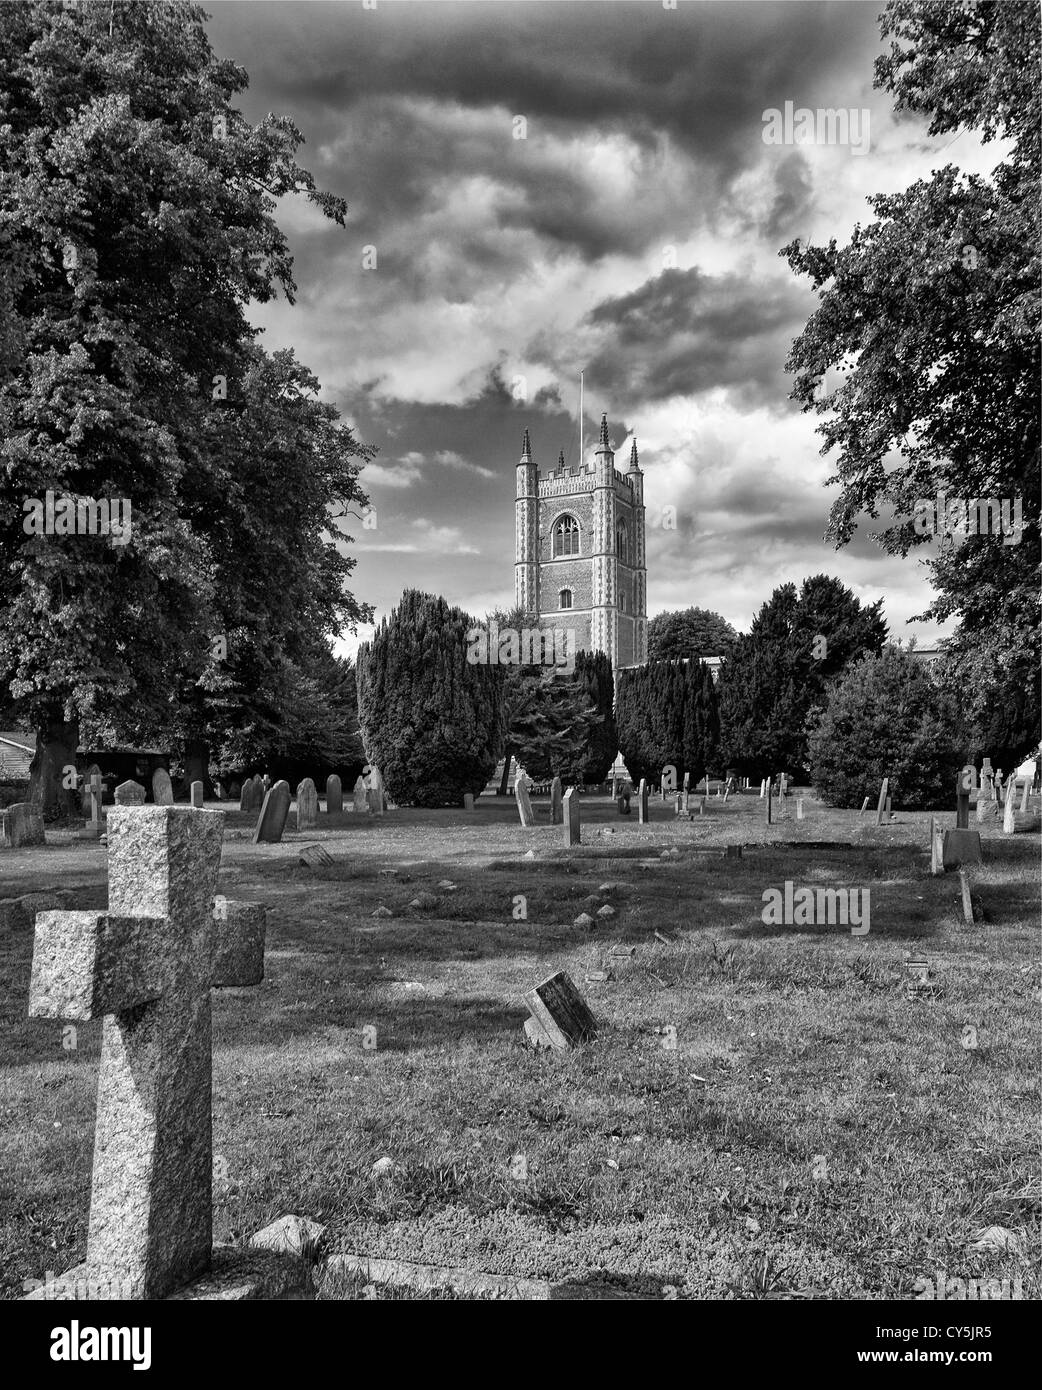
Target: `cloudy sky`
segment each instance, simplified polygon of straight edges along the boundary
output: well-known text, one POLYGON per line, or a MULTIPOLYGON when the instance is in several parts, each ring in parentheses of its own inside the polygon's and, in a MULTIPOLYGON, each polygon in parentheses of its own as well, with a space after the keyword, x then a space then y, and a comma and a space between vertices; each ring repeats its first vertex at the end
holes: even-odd
POLYGON ((362 476, 375 510, 375 529, 354 528, 355 593, 383 616, 411 585, 438 593, 478 615, 513 601, 514 470, 526 426, 540 467, 578 460, 578 371, 585 369, 587 446, 605 410, 614 448, 626 456, 635 433, 646 477, 649 614, 695 604, 717 610, 742 631, 776 585, 822 572, 837 575, 866 602, 882 596, 893 635, 933 643, 940 629, 906 622, 929 601, 920 564, 886 557, 869 538, 877 523, 866 517, 853 543, 837 553, 821 539, 833 496, 814 423, 788 400, 787 350, 817 301, 777 252, 795 237, 846 242, 855 223, 871 220, 866 195, 899 190, 948 161, 987 171, 999 154, 969 134, 930 139, 921 119, 894 115, 889 97, 871 87, 882 0, 828 3, 662 0, 391 0, 331 2, 208 0, 213 48, 245 66, 252 80, 238 107, 254 122, 271 110, 291 117, 307 138, 299 159, 350 207, 346 231, 301 201, 283 200, 278 216, 294 251, 298 298, 255 308, 268 348, 292 344, 362 439, 380 450, 362 476), (870 112, 868 152, 822 143, 765 144, 764 111, 800 106, 870 112))

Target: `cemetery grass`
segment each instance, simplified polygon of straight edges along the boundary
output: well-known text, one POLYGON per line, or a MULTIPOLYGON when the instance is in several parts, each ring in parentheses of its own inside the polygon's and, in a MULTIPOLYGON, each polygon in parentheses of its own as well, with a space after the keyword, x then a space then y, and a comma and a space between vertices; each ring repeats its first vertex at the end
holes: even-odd
MULTIPOLYGON (((1038 1247, 1038 835, 986 836, 987 864, 975 880, 988 920, 964 924, 957 876, 930 877, 925 815, 876 831, 847 811, 762 828, 762 802, 747 797, 692 824, 660 817, 642 829, 584 801, 583 846, 566 852, 558 826, 521 830, 507 805, 474 814, 403 812, 254 849, 236 830, 226 838, 221 892, 270 905, 265 984, 214 993, 215 1240, 238 1242, 287 1211, 323 1222, 328 1250, 549 1281, 553 1297, 910 1299, 922 1278, 1020 1279, 1024 1297, 1039 1297, 1037 1272, 1026 1253, 1038 1247), (569 972, 600 1022, 598 1040, 568 1053, 535 1053, 523 1047, 524 991, 560 968, 569 972), (871 888, 871 933, 859 939, 842 926, 764 926, 761 893, 789 880, 803 886, 871 888), (934 971, 935 994, 908 1000, 904 959, 926 954, 934 971), (296 848, 320 841, 337 862, 319 870, 297 865, 296 848), (1008 1250, 970 1250, 978 1232, 994 1225, 1012 1233, 1008 1250), (617 916, 584 931, 572 919, 607 903, 617 916), (722 857, 726 842, 746 844, 742 860, 722 857), (370 1172, 382 1156, 394 1163, 383 1179, 370 1172), (811 847, 812 841, 855 841, 849 848, 811 847), (437 902, 409 908, 421 891, 437 902)), ((26 1018, 31 934, 0 935, 6 1060, 0 1075, 0 1292, 15 1299, 27 1280, 70 1267, 85 1256, 100 1024, 78 1025, 75 1049, 63 1048, 61 1023, 26 1018)), ((381 1287, 352 1278, 319 1282, 320 1297, 450 1298, 452 1293, 381 1287)), ((101 906, 86 889, 75 906, 101 906)))

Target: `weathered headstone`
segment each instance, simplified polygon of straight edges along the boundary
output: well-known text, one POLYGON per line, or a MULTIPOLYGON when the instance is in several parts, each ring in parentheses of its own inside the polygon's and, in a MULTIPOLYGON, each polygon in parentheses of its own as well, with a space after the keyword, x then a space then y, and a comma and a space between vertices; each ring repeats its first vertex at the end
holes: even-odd
POLYGON ((168 773, 163 767, 155 769, 152 776, 152 786, 154 803, 158 806, 172 806, 174 802, 172 783, 168 773))
POLYGON ((18 802, 11 805, 0 813, 0 845, 9 848, 17 848, 45 843, 44 823, 41 809, 38 805, 28 802, 18 802))
POLYGON ((267 842, 272 843, 280 843, 290 809, 291 792, 288 782, 280 779, 266 792, 253 836, 253 843, 267 842))
POLYGON ((382 775, 378 767, 372 766, 369 774, 368 797, 368 808, 374 815, 383 815, 386 808, 386 800, 385 789, 382 775))
POLYGON ((557 825, 562 823, 563 819, 562 784, 559 776, 555 776, 551 782, 550 797, 551 824, 557 825))
POLYGON ((764 799, 766 794, 767 780, 762 778, 760 788, 760 799, 764 799))
POLYGON ((859 812, 859 818, 864 815, 865 811, 868 809, 870 802, 870 797, 865 797, 859 812))
POLYGON ((596 1037, 596 1021, 567 973, 558 972, 523 996, 532 1017, 525 1022, 525 1032, 531 1044, 563 1050, 596 1037))
POLYGON ((964 921, 969 924, 973 924, 974 918, 972 896, 969 878, 965 871, 960 868, 959 876, 963 914, 964 921))
POLYGON ((978 824, 997 816, 997 802, 983 794, 983 790, 979 793, 975 809, 976 820, 978 824))
POLYGON ((471 793, 464 793, 464 810, 469 812, 474 810, 474 795, 471 793))
POLYGON ((343 800, 342 783, 340 777, 333 773, 327 778, 326 787, 326 815, 340 815, 343 810, 343 800))
POLYGON ((877 812, 876 825, 880 827, 883 823, 889 786, 889 778, 884 778, 882 782, 880 793, 877 806, 877 812))
POLYGON ((146 791, 145 787, 131 779, 123 782, 116 787, 114 793, 114 801, 116 805, 143 805, 146 800, 146 791))
POLYGON ((323 845, 315 845, 303 846, 299 855, 299 862, 306 867, 324 867, 333 865, 335 861, 323 845))
POLYGON ((204 805, 204 782, 196 780, 190 784, 190 802, 191 806, 198 809, 202 809, 204 805))
POLYGON ((516 802, 522 826, 527 827, 534 825, 535 821, 529 793, 530 782, 527 776, 523 771, 519 771, 515 778, 514 790, 516 802))
POLYGON ((263 781, 258 774, 246 780, 242 787, 240 797, 240 811, 250 814, 256 814, 262 807, 265 791, 263 781))
POLYGON ((317 791, 313 779, 305 778, 298 785, 296 796, 296 808, 297 830, 302 831, 313 829, 318 825, 319 804, 317 791))
POLYGON ((359 775, 353 789, 353 806, 356 813, 367 811, 367 791, 363 777, 359 775))
POLYGON ((931 872, 934 876, 942 875, 945 871, 943 857, 944 835, 942 828, 935 817, 931 817, 930 822, 931 872))
POLYGON ((796 799, 796 816, 797 820, 803 820, 804 816, 804 799, 801 797, 796 799))
MULTIPOLYGON (((212 1254, 211 986, 242 982, 223 973, 225 963, 236 960, 236 918, 214 922, 214 895, 220 863, 223 813, 182 807, 114 807, 109 816, 109 912, 45 912, 37 918, 28 1012, 35 1017, 83 1019, 104 1017, 86 1264, 37 1290, 31 1298, 67 1298, 78 1283, 89 1283, 100 1297, 163 1298, 209 1268, 212 1254)), ((251 960, 256 958, 256 927, 251 960)))
POLYGON ((648 788, 646 779, 641 778, 638 787, 638 823, 645 824, 649 822, 648 788))
POLYGON ((893 818, 892 804, 892 796, 888 795, 886 799, 885 810, 885 814, 887 822, 893 818))
POLYGON ((1031 776, 1025 776, 1023 790, 1020 808, 1021 813, 1027 813, 1029 809, 1029 799, 1032 782, 1031 776))
POLYGON ((214 901, 212 914, 215 934, 213 949, 214 984, 220 986, 253 986, 261 983, 263 976, 267 909, 263 904, 231 900, 218 895, 214 901))
POLYGON ((966 863, 982 863, 981 837, 979 831, 959 828, 944 831, 942 854, 943 867, 946 871, 966 863))
POLYGON ((571 787, 564 793, 562 809, 566 845, 578 845, 581 841, 581 824, 579 798, 575 787, 571 787))
POLYGON ((1015 831, 1016 806, 1015 789, 1015 783, 1012 779, 1008 788, 1004 806, 1003 825, 1003 833, 1012 835, 1015 831))

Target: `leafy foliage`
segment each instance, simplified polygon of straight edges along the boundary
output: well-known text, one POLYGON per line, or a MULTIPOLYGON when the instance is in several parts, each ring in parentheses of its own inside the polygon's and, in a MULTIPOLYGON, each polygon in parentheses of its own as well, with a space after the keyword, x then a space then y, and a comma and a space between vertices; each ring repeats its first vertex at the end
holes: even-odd
POLYGON ((380 769, 389 793, 396 803, 428 807, 459 804, 465 792, 477 794, 485 787, 503 747, 503 668, 493 665, 467 662, 467 633, 477 625, 469 615, 438 597, 407 589, 396 609, 380 623, 371 641, 360 646, 357 661, 359 723, 367 758, 380 769))
POLYGON ((703 662, 652 662, 620 673, 617 709, 619 747, 630 776, 639 781, 642 777, 657 785, 667 764, 675 766, 679 780, 688 772, 693 786, 718 762, 719 719, 716 692, 710 669, 703 662))
POLYGON ((957 775, 966 758, 965 734, 951 696, 923 664, 902 649, 888 645, 880 655, 867 655, 851 663, 831 688, 828 703, 812 733, 809 745, 812 779, 819 795, 833 806, 860 807, 865 797, 877 797, 883 777, 889 778, 894 805, 916 810, 953 804, 957 775))
POLYGON ((724 656, 730 651, 738 635, 735 629, 717 613, 697 607, 657 614, 648 622, 648 661, 671 660, 685 658, 699 659, 709 656, 724 656))

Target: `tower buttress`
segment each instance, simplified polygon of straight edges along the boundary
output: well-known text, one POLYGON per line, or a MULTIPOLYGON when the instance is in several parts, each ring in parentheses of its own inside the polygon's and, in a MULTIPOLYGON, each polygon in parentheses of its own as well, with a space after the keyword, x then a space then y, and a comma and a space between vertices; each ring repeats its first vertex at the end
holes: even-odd
POLYGON ((538 555, 539 538, 538 527, 538 469, 533 460, 528 428, 524 430, 522 454, 516 470, 515 537, 515 604, 527 614, 539 612, 538 555))
POLYGON ((592 505, 593 517, 591 554, 592 574, 592 646, 609 654, 614 669, 618 656, 616 569, 616 503, 614 477, 614 453, 609 443, 606 413, 602 418, 599 442, 595 455, 592 505))

